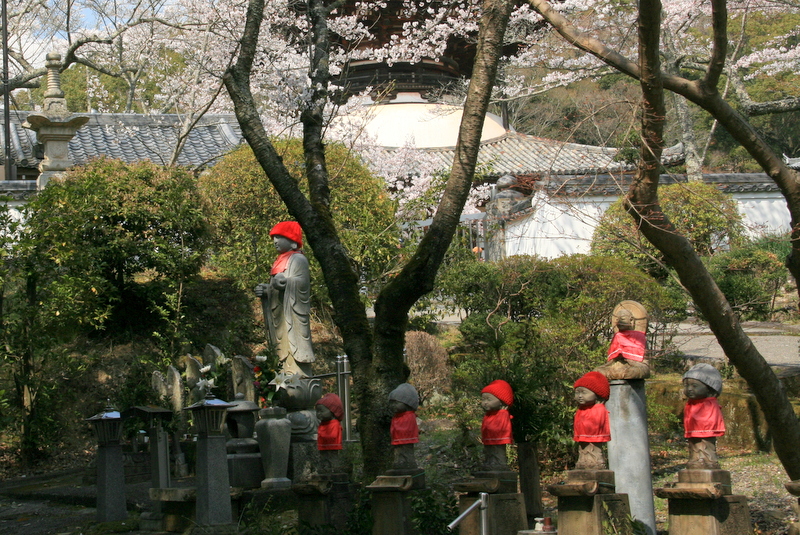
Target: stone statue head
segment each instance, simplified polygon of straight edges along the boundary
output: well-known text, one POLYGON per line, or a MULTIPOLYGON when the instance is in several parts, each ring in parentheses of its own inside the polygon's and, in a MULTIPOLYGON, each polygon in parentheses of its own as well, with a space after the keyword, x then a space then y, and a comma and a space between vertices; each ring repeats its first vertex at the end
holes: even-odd
POLYGON ((281 238, 281 242, 292 248, 286 249, 287 251, 293 249, 302 248, 303 244, 302 239, 302 230, 298 222, 292 221, 283 221, 275 225, 271 230, 269 234, 276 246, 279 247, 276 238, 281 238), (292 243, 295 245, 292 247, 292 243))
POLYGON ((720 372, 709 364, 701 363, 695 365, 686 372, 683 376, 684 394, 690 399, 700 399, 708 397, 717 397, 722 391, 722 386, 723 382, 720 372))
POLYGON ((485 411, 496 410, 510 406, 513 402, 513 391, 509 383, 503 380, 495 380, 481 390, 481 403, 482 407, 485 411))
POLYGON ((419 406, 419 396, 414 386, 408 383, 402 383, 389 394, 389 399, 393 413, 402 412, 408 410, 416 411, 419 406))
POLYGON ((601 373, 597 371, 592 371, 585 374, 574 383, 573 387, 575 390, 575 401, 580 406, 590 406, 599 400, 606 401, 610 395, 610 387, 608 379, 601 373))
POLYGON ((342 420, 344 413, 344 408, 341 400, 338 395, 331 393, 327 393, 318 400, 317 399, 315 407, 317 418, 321 421, 328 421, 332 419, 342 420))

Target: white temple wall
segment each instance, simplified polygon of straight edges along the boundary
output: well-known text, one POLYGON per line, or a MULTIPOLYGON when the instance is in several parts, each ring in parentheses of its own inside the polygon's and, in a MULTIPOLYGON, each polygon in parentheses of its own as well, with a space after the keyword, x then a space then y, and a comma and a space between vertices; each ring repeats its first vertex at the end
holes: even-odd
MULTIPOLYGON (((505 223, 505 257, 516 255, 536 255, 543 258, 554 258, 564 255, 589 253, 593 232, 606 209, 616 201, 618 197, 582 197, 573 201, 562 198, 551 198, 539 191, 531 199, 532 213, 505 223)), ((784 200, 778 191, 761 193, 737 193, 733 194, 739 205, 749 237, 787 233, 790 229, 790 216, 784 200)))

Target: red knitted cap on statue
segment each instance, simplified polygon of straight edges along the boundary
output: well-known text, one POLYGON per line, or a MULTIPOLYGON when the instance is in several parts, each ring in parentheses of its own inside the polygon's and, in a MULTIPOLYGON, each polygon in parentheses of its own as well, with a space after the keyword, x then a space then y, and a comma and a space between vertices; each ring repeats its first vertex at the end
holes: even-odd
POLYGON ((513 391, 509 383, 503 380, 495 380, 482 389, 481 393, 488 393, 493 395, 505 405, 510 406, 513 402, 513 391))
POLYGON ((610 387, 608 379, 602 373, 595 371, 591 371, 584 375, 575 382, 573 388, 584 387, 595 393, 599 397, 608 400, 610 395, 610 387))
POLYGON ((315 405, 322 405, 329 409, 337 420, 342 420, 344 413, 343 405, 339 396, 333 393, 326 393, 317 401, 315 405))
POLYGON ((294 221, 283 221, 275 225, 270 232, 270 237, 273 237, 277 235, 283 236, 288 239, 297 243, 298 247, 302 248, 302 230, 300 224, 294 221))

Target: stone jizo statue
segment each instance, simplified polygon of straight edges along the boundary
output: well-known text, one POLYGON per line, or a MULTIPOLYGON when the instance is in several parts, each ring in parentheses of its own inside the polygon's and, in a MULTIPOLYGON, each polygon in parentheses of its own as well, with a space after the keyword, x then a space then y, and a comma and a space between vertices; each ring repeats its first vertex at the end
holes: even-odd
POLYGON ((725 434, 725 426, 720 405, 717 398, 722 390, 722 381, 721 374, 712 365, 702 363, 694 366, 683 375, 684 394, 687 398, 687 402, 684 408, 684 420, 685 436, 688 440, 689 454, 687 469, 693 470, 710 469, 720 469, 716 447, 716 438, 725 434))
POLYGON ((293 221, 283 221, 274 226, 269 233, 279 254, 270 271, 271 277, 269 282, 260 284, 255 288, 256 295, 261 298, 263 311, 269 334, 270 341, 275 348, 282 363, 282 371, 288 375, 299 374, 306 376, 312 376, 311 365, 315 360, 312 347, 310 324, 310 274, 308 260, 302 252, 302 231, 300 225, 293 221))
POLYGON ((338 452, 343 449, 342 438, 342 430, 340 422, 344 415, 344 408, 340 397, 333 393, 327 393, 316 402, 315 408, 317 419, 319 420, 317 446, 320 456, 320 465, 317 473, 324 474, 329 474, 339 471, 338 452))
POLYGON ((485 412, 481 428, 481 435, 484 448, 484 462, 481 470, 488 471, 509 471, 507 459, 506 445, 513 443, 513 439, 510 414, 507 409, 513 402, 513 391, 509 383, 503 380, 495 380, 481 390, 481 406, 485 412))
POLYGON ((610 386, 607 378, 600 372, 592 371, 579 378, 574 384, 574 397, 578 407, 574 417, 573 439, 578 443, 579 451, 579 458, 575 466, 576 470, 606 470, 606 465, 601 444, 609 442, 611 438, 610 433, 609 414, 604 404, 610 394, 610 386))
POLYGON ((612 314, 612 326, 615 332, 609 347, 607 363, 596 369, 610 380, 623 379, 644 379, 650 376, 650 369, 648 364, 645 360, 646 344, 646 335, 648 319, 647 313, 642 305, 634 301, 622 301, 614 310, 612 314))
POLYGON ((418 469, 414 455, 414 444, 419 442, 419 431, 416 418, 416 411, 419 406, 419 396, 415 388, 410 383, 402 383, 389 394, 390 407, 394 415, 391 422, 390 432, 394 455, 392 469, 401 470, 418 469))

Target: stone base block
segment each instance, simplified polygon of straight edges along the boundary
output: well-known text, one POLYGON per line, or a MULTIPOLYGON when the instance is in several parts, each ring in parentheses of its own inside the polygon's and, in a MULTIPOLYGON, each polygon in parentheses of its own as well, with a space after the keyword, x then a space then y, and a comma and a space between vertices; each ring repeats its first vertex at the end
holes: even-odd
POLYGON ((604 531, 604 525, 613 526, 614 532, 623 535, 633 535, 633 528, 629 522, 630 514, 630 506, 627 494, 597 494, 593 496, 562 496, 558 498, 558 531, 563 534, 570 535, 602 535, 608 531, 604 531))
MULTIPOLYGON (((517 535, 518 532, 527 528, 527 522, 524 496, 520 493, 498 493, 496 494, 489 494, 487 500, 488 532, 484 535, 517 535)), ((480 509, 476 509, 458 525, 460 535, 481 535, 480 522, 480 509)), ((459 497, 459 511, 462 512, 469 508, 479 497, 476 493, 465 494, 459 497)))
POLYGON ((265 477, 260 453, 249 453, 243 454, 228 454, 227 458, 230 486, 250 489, 255 488, 260 488, 262 481, 265 477))
POLYGON ((348 516, 353 507, 354 487, 348 482, 331 482, 329 487, 325 487, 328 492, 308 492, 298 493, 298 517, 300 521, 300 532, 302 533, 309 528, 317 528, 321 526, 332 526, 340 531, 346 528, 348 516))
POLYGON ((490 479, 495 479, 498 483, 498 493, 506 493, 513 494, 518 492, 518 481, 519 477, 517 472, 509 470, 504 470, 502 471, 477 471, 472 474, 476 479, 481 479, 485 480, 490 479))
POLYGON ((669 535, 738 535, 752 533, 749 510, 746 497, 739 495, 729 495, 714 499, 670 499, 668 508, 669 512, 669 535))
POLYGON ((293 436, 290 447, 288 471, 287 477, 293 481, 305 480, 311 477, 316 471, 316 469, 319 465, 319 455, 316 442, 306 442, 300 441, 296 442, 293 436))
POLYGON ((373 491, 371 497, 373 520, 373 535, 418 535, 418 532, 414 529, 412 521, 411 493, 407 491, 373 491))

